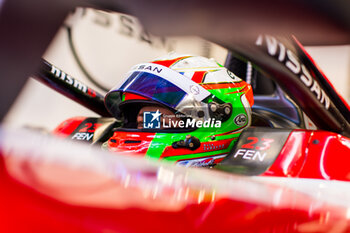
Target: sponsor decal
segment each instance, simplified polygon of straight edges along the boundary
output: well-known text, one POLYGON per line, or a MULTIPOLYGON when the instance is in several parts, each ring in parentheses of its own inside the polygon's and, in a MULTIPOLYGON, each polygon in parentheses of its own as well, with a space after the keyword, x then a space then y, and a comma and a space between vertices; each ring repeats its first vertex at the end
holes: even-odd
POLYGON ((158 64, 152 63, 144 63, 133 66, 126 77, 127 80, 132 74, 132 72, 143 72, 152 74, 161 78, 183 90, 187 94, 191 95, 197 101, 201 101, 211 95, 211 93, 201 86, 195 82, 176 71, 164 66, 158 64))
POLYGON ((134 38, 142 42, 145 42, 151 46, 155 48, 161 49, 165 49, 169 51, 173 50, 174 42, 164 37, 155 36, 150 33, 144 28, 142 26, 139 21, 135 18, 127 15, 119 14, 119 22, 113 22, 113 20, 116 21, 115 16, 111 14, 107 14, 110 18, 111 23, 106 26, 113 30, 111 31, 116 31, 115 28, 119 29, 117 31, 122 35, 129 37, 134 38))
POLYGON ((72 77, 61 70, 52 65, 51 66, 51 73, 57 78, 63 81, 81 91, 87 94, 92 97, 96 97, 96 92, 89 88, 84 84, 73 78, 72 77))
POLYGON ((235 158, 239 156, 241 156, 242 159, 251 160, 257 160, 261 162, 263 162, 265 157, 266 157, 266 153, 261 153, 260 151, 252 150, 243 149, 239 149, 234 155, 233 157, 235 158))
POLYGON ((161 121, 161 117, 162 113, 158 110, 156 111, 151 112, 145 111, 143 114, 143 128, 148 129, 172 128, 195 128, 193 127, 200 128, 202 127, 207 128, 220 128, 221 126, 221 121, 213 118, 205 120, 199 120, 188 118, 180 119, 179 116, 185 116, 180 114, 174 115, 164 115, 161 121))
POLYGON ((275 140, 272 138, 265 138, 251 137, 247 137, 246 140, 247 142, 241 146, 241 148, 237 150, 235 154, 234 153, 233 158, 237 158, 240 155, 241 159, 248 160, 256 160, 260 162, 263 162, 266 155, 265 151, 267 151, 271 146, 271 145, 275 140))
POLYGON ((274 162, 280 153, 291 131, 287 129, 279 129, 252 127, 253 128, 248 128, 242 132, 232 151, 229 154, 223 161, 216 166, 216 168, 240 174, 251 175, 259 175, 266 171, 274 162))
POLYGON ((200 90, 198 86, 191 85, 190 88, 191 93, 194 95, 199 95, 200 94, 200 90))
POLYGON ((158 66, 154 65, 147 64, 149 65, 138 65, 132 68, 135 69, 143 71, 151 71, 157 73, 161 73, 163 69, 158 66))
POLYGON ((89 141, 93 138, 94 134, 95 133, 75 133, 72 137, 72 139, 87 141, 89 141))
POLYGON ((218 150, 225 149, 225 144, 214 145, 213 143, 203 143, 203 151, 207 152, 206 151, 218 150))
POLYGON ((93 9, 85 8, 77 8, 74 12, 72 19, 67 22, 69 26, 74 27, 78 27, 86 24, 90 26, 89 28, 93 30, 98 27, 98 31, 104 33, 109 33, 109 36, 115 34, 116 37, 121 37, 119 36, 127 37, 136 41, 139 43, 146 43, 147 45, 157 49, 165 49, 165 51, 170 51, 174 50, 175 41, 164 37, 156 36, 150 33, 144 28, 142 26, 138 19, 129 15, 118 13, 116 14, 93 9), (79 20, 77 24, 77 20, 79 20))
POLYGON ((292 72, 297 75, 304 85, 312 92, 313 92, 316 97, 323 106, 328 110, 330 106, 330 100, 324 91, 317 82, 312 76, 304 64, 302 64, 297 55, 289 49, 275 38, 271 36, 266 35, 264 36, 260 35, 256 41, 256 45, 261 46, 265 43, 266 45, 267 51, 270 56, 276 57, 278 61, 282 63, 292 72))
POLYGON ((207 152, 216 151, 221 154, 227 152, 227 150, 231 144, 232 141, 238 139, 236 138, 229 138, 231 139, 226 139, 217 141, 209 142, 201 142, 199 147, 195 150, 191 150, 187 148, 181 147, 174 148, 173 146, 167 146, 164 150, 161 156, 161 158, 170 157, 180 155, 191 155, 194 153, 202 153, 207 152))
POLYGON ((239 126, 240 126, 244 125, 247 121, 247 116, 244 114, 241 114, 237 115, 234 119, 235 124, 239 126))

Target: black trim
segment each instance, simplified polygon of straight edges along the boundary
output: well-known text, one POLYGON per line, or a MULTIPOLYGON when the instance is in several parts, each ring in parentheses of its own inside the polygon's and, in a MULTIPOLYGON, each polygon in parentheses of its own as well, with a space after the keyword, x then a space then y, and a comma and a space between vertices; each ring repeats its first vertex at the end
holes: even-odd
POLYGON ((322 73, 309 58, 298 44, 295 38, 294 41, 295 46, 300 58, 305 65, 314 72, 315 76, 314 77, 319 83, 327 93, 328 95, 332 100, 332 101, 344 118, 349 122, 350 122, 350 109, 347 108, 343 101, 339 96, 338 94, 330 84, 327 80, 327 79, 322 73))
POLYGON ((124 143, 126 144, 137 143, 141 143, 141 140, 125 140, 124 143))
POLYGON ((39 69, 33 77, 39 81, 53 89, 83 106, 101 115, 101 116, 110 117, 111 115, 105 107, 104 102, 104 97, 100 94, 86 85, 69 75, 64 72, 43 59, 42 60, 39 69), (55 75, 52 71, 55 67, 55 75))
POLYGON ((325 79, 321 76, 316 78, 311 72, 312 68, 303 59, 307 58, 298 52, 295 43, 292 38, 280 38, 269 36, 269 39, 273 39, 276 40, 277 47, 276 51, 272 52, 268 50, 266 39, 267 35, 260 35, 254 45, 250 42, 245 42, 227 45, 227 48, 231 50, 234 55, 245 60, 251 61, 254 65, 262 74, 276 82, 283 90, 300 108, 313 122, 317 128, 341 134, 348 137, 350 136, 350 123, 343 115, 336 101, 335 101, 330 96, 329 105, 327 101, 327 108, 324 100, 319 100, 315 94, 310 89, 300 78, 302 68, 296 75, 292 70, 286 66, 287 59, 292 59, 288 56, 292 56, 293 62, 300 66, 303 64, 309 71, 312 78, 312 82, 318 84, 323 91, 329 96, 333 95, 327 89, 323 89, 323 84, 317 79, 325 79), (289 55, 285 51, 290 51, 289 55), (279 49, 283 46, 284 49, 279 49))

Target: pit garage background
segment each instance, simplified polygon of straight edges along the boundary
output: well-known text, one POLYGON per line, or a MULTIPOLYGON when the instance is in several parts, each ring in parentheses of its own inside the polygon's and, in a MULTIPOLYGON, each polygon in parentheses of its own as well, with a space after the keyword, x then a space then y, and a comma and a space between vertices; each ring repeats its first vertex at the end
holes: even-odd
MULTIPOLYGON (((86 8, 78 8, 68 16, 49 47, 43 56, 48 61, 68 74, 103 94, 117 84, 130 67, 138 63, 147 62, 173 51, 180 53, 200 55, 214 58, 222 64, 224 63, 227 53, 226 49, 197 37, 160 37, 149 33, 138 19, 128 15, 108 12, 86 8)), ((4 120, 5 124, 15 127, 28 127, 41 129, 47 131, 54 129, 58 124, 68 118, 76 116, 96 116, 96 114, 50 89, 37 81, 29 78, 24 88, 4 120)), ((350 44, 337 46, 307 46, 307 50, 332 83, 337 91, 350 103, 350 44)))

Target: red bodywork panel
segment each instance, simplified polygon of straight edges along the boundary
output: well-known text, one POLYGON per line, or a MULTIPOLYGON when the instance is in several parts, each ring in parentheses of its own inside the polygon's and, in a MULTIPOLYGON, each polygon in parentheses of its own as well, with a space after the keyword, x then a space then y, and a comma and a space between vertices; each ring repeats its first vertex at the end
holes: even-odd
POLYGON ((64 121, 55 128, 52 133, 57 136, 65 138, 72 134, 80 125, 87 117, 74 117, 64 121))
MULTIPOLYGON (((105 153, 100 149, 77 143, 67 143, 63 141, 54 141, 48 137, 36 139, 35 135, 21 136, 25 143, 18 145, 18 135, 13 135, 12 142, 2 133, 0 156, 0 180, 2 188, 0 194, 0 217, 2 221, 0 225, 0 232, 48 232, 52 233, 59 232, 73 233, 78 232, 115 232, 132 233, 137 232, 168 233, 189 232, 193 233, 232 232, 252 233, 279 232, 350 232, 349 211, 344 201, 337 204, 326 199, 320 199, 307 192, 301 192, 286 185, 279 179, 272 183, 271 177, 250 177, 236 176, 209 169, 195 169, 161 165, 151 165, 139 158, 115 157, 105 153), (42 142, 39 145, 32 142, 42 142)), ((298 179, 298 187, 312 184, 316 191, 326 196, 329 189, 318 188, 320 184, 327 186, 324 180, 312 180, 298 179)), ((298 138, 304 132, 297 132, 291 139, 298 138)), ((350 190, 342 186, 339 192, 344 193, 350 190)), ((296 179, 288 179, 289 183, 296 179)))
POLYGON ((289 177, 310 178, 314 178, 330 180, 331 179, 349 181, 350 179, 350 170, 348 165, 350 164, 350 139, 331 132, 321 131, 299 130, 292 131, 280 153, 275 161, 272 165, 263 175, 268 176, 280 176, 289 177))
MULTIPOLYGON (((307 209, 281 208, 264 205, 257 203, 250 203, 231 198, 219 198, 214 201, 207 201, 199 204, 190 202, 178 210, 161 210, 142 208, 142 205, 126 208, 116 207, 112 208, 100 207, 94 207, 93 204, 81 206, 55 200, 55 195, 49 196, 43 195, 24 186, 2 174, 1 179, 2 186, 6 188, 0 193, 1 207, 0 216, 2 220, 0 227, 0 232, 20 232, 53 233, 112 232, 125 233, 144 232, 161 233, 165 232, 172 233, 186 232, 190 233, 235 232, 249 233, 282 232, 330 232, 334 229, 341 229, 335 232, 350 232, 350 226, 345 217, 347 212, 343 209, 332 206, 322 205, 323 209, 318 209, 311 212, 307 209)), ((298 192, 289 196, 284 193, 283 198, 293 198, 294 201, 312 205, 313 201, 298 192)), ((148 202, 149 200, 140 196, 138 201, 148 202)), ((114 184, 115 188, 121 184, 114 184)), ((119 194, 114 198, 121 198, 119 194)), ((159 198, 152 201, 159 201, 159 198)), ((131 195, 134 191, 129 191, 131 195)))

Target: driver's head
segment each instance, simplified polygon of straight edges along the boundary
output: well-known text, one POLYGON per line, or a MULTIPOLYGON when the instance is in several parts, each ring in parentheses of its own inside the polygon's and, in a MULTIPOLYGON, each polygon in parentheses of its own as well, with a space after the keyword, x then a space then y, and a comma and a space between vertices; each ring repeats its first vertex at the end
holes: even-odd
MULTIPOLYGON (((179 147, 174 146, 179 139, 185 141, 195 136, 196 144, 211 143, 209 148, 216 150, 223 154, 232 145, 226 140, 234 141, 242 130, 250 124, 251 114, 251 107, 253 103, 253 94, 250 86, 214 60, 198 56, 171 54, 151 62, 136 65, 128 72, 123 80, 106 95, 105 104, 109 112, 123 123, 122 127, 115 132, 115 141, 122 142, 123 140, 131 144, 124 148, 137 148, 130 146, 139 141, 142 145, 144 139, 153 141, 146 151, 152 151, 152 157, 164 153, 180 152, 179 147), (124 137, 134 137, 132 141, 124 137), (146 132, 152 136, 144 136, 146 132), (216 141, 220 144, 215 146, 216 141), (140 140, 133 140, 139 138, 140 140)), ((203 152, 211 154, 206 149, 192 156, 204 156, 203 152)), ((111 143, 110 147, 120 145, 111 143)), ((188 153, 183 151, 181 153, 188 153)))
MULTIPOLYGON (((227 120, 233 112, 234 108, 242 107, 249 110, 253 102, 252 90, 250 86, 224 67, 220 65, 214 60, 198 56, 170 54, 161 59, 146 63, 136 65, 128 72, 123 80, 106 95, 105 102, 107 108, 110 113, 118 119, 124 119, 127 127, 134 127, 137 119, 136 114, 144 107, 156 106, 164 111, 181 114, 184 116, 199 120, 206 120, 214 117, 219 120, 227 120)), ((248 119, 248 112, 242 112, 248 119)))

